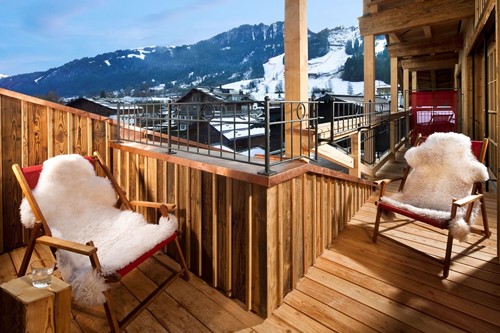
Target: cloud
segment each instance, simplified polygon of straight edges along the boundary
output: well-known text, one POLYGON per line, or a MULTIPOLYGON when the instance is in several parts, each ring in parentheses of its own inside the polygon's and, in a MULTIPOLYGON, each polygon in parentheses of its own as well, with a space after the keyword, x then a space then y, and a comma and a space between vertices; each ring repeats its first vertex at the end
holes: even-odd
POLYGON ((78 18, 92 11, 94 11, 105 3, 105 0, 88 0, 83 3, 81 2, 63 1, 51 0, 53 1, 35 2, 31 2, 26 4, 25 8, 21 11, 23 28, 28 31, 46 36, 51 36, 60 34, 64 34, 66 30, 76 22, 78 18))
MULTIPOLYGON (((160 22, 169 22, 182 19, 184 17, 193 17, 193 12, 206 12, 206 10, 215 11, 223 9, 226 4, 230 3, 235 1, 233 0, 208 0, 206 1, 200 0, 176 2, 169 4, 169 8, 164 10, 158 13, 156 13, 145 16, 145 21, 160 22)), ((202 17, 201 20, 206 20, 208 17, 202 17)), ((192 18, 187 21, 186 22, 188 25, 192 18)))

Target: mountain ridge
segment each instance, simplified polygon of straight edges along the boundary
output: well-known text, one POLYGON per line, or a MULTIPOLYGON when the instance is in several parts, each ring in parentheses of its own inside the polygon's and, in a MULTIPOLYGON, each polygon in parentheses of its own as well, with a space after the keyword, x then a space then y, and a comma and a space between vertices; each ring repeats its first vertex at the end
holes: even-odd
MULTIPOLYGON (((42 71, 0 78, 0 87, 36 96, 54 93, 61 97, 80 96, 96 96, 103 93, 128 94, 148 93, 153 87, 164 94, 181 90, 198 85, 208 85, 217 86, 239 81, 260 79, 266 76, 265 66, 272 59, 284 53, 284 22, 276 22, 272 24, 243 25, 194 44, 177 46, 154 46, 114 51, 73 60, 61 66, 42 71)), ((337 27, 333 29, 326 28, 317 33, 309 31, 309 45, 310 75, 320 76, 326 71, 332 76, 332 69, 321 69, 321 59, 336 50, 341 52, 347 43, 361 40, 357 27, 337 27)), ((338 77, 344 68, 341 64, 333 70, 338 77)), ((283 81, 283 77, 274 78, 283 81)), ((343 58, 350 57, 344 53, 343 58)))

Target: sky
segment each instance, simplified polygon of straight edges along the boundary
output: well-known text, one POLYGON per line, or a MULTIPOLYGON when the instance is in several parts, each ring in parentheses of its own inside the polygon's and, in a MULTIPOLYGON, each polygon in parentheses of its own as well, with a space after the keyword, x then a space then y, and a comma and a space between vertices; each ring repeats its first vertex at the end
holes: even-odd
MULTIPOLYGON (((12 75, 42 71, 61 66, 70 61, 122 49, 129 49, 150 46, 177 46, 195 43, 244 24, 269 24, 284 20, 284 0, 125 0, 3 0, 0 13, 0 75, 12 75)), ((307 0, 307 18, 309 30, 315 32, 340 26, 348 27, 359 24, 357 18, 362 15, 362 0, 307 0)))

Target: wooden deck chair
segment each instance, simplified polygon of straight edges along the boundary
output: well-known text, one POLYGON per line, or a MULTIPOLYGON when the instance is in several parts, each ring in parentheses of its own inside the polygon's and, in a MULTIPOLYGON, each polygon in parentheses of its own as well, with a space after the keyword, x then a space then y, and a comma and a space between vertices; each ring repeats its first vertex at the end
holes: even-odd
MULTIPOLYGON (((53 252, 64 250, 58 254, 58 267, 60 263, 60 254, 65 253, 77 254, 78 258, 85 260, 94 274, 100 275, 104 284, 115 282, 141 263, 168 244, 175 244, 180 265, 180 270, 174 270, 168 267, 174 273, 161 284, 133 310, 121 320, 118 320, 114 310, 109 289, 102 291, 103 304, 111 332, 120 332, 129 324, 163 291, 177 278, 181 276, 185 279, 189 280, 189 273, 178 239, 179 231, 175 230, 169 235, 158 235, 159 242, 142 249, 132 257, 127 258, 124 264, 115 271, 105 271, 102 254, 103 248, 93 242, 93 239, 88 239, 85 243, 64 239, 60 230, 56 231, 52 221, 45 217, 50 215, 42 207, 41 200, 47 200, 36 196, 36 187, 39 182, 45 164, 21 168, 18 164, 13 165, 13 170, 20 185, 25 198, 34 216, 35 221, 31 238, 29 242, 19 271, 18 276, 25 275, 36 243, 48 245, 53 252)), ((72 155, 88 162, 95 178, 99 182, 105 178, 96 176, 95 171, 98 167, 109 181, 106 186, 110 188, 110 193, 115 192, 116 208, 111 207, 110 209, 118 210, 117 214, 123 214, 137 218, 137 213, 126 213, 134 207, 149 207, 158 209, 165 219, 172 217, 168 212, 175 208, 175 204, 169 204, 138 201, 129 201, 99 154, 96 152, 91 156, 83 158, 78 155, 72 155)), ((155 228, 155 224, 148 224, 142 216, 141 217, 147 226, 140 225, 141 228, 155 228)), ((120 238, 118 229, 111 231, 111 236, 120 238)), ((139 250, 135 248, 128 253, 132 255, 139 250)), ((60 205, 64 205, 65 198, 61 198, 60 205)), ((132 238, 129 232, 125 237, 132 238)), ((120 246, 127 246, 127 244, 120 244, 120 246)), ((106 232, 101 232, 100 237, 106 232)), ((112 253, 111 249, 106 253, 112 253)))
MULTIPOLYGON (((491 234, 488 224, 482 189, 482 184, 487 178, 487 169, 482 163, 475 163, 484 161, 484 157, 488 143, 487 139, 471 144, 469 139, 462 134, 454 133, 436 133, 423 140, 419 147, 414 147, 412 152, 408 151, 405 157, 409 156, 414 164, 408 167, 401 178, 380 181, 379 198, 376 202, 377 212, 372 240, 376 244, 379 233, 381 218, 398 214, 440 229, 448 229, 448 236, 444 260, 439 260, 443 265, 443 277, 447 278, 449 274, 452 246, 454 237, 453 232, 454 224, 459 218, 470 226, 469 231, 489 238, 491 234), (479 157, 478 161, 474 162, 470 159, 459 161, 455 161, 454 166, 467 163, 467 166, 477 172, 476 179, 467 184, 462 193, 455 193, 460 196, 448 193, 442 193, 448 198, 441 198, 440 189, 442 184, 426 185, 426 178, 414 171, 420 166, 415 161, 433 160, 430 149, 440 143, 436 138, 449 137, 457 138, 450 150, 458 149, 462 146, 467 147, 467 142, 471 148, 468 153, 479 157), (483 216, 483 230, 472 226, 472 221, 477 209, 473 206, 476 201, 481 201, 481 212, 483 216), (416 204, 419 198, 427 198, 428 204, 433 205, 432 201, 449 200, 449 209, 443 208, 428 207, 416 204), (395 180, 401 181, 398 191, 393 197, 385 195, 386 185, 395 180), (428 193, 414 194, 415 189, 422 191, 428 190, 428 193), (413 176, 410 186, 407 181, 413 176), (428 141, 433 141, 430 147, 428 141), (418 153, 423 154, 418 157, 418 153), (414 185, 419 182, 419 186, 414 185)), ((451 171, 444 167, 429 168, 433 172, 432 179, 449 179, 453 182, 460 177, 461 169, 451 171)), ((435 153, 441 155, 446 155, 446 147, 439 147, 443 149, 435 153)), ((456 158, 451 153, 451 158, 456 158)))
MULTIPOLYGON (((485 164, 487 150, 489 143, 489 138, 483 138, 483 140, 471 140, 471 148, 472 152, 477 159, 480 163, 485 164)), ((480 198, 481 206, 481 210, 483 222, 484 229, 486 233, 489 233, 489 228, 485 201, 484 196, 480 198)), ((475 183, 471 194, 479 193, 484 194, 482 181, 475 183)), ((406 168, 400 184, 399 191, 403 190, 404 182, 410 169, 406 168)), ((415 144, 417 146, 424 142, 428 138, 419 134, 415 144)))

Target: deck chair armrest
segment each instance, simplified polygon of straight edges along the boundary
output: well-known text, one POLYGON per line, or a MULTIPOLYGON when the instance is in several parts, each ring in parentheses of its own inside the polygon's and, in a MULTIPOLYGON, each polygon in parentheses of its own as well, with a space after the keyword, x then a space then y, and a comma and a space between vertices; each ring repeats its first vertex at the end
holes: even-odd
POLYGON ((146 201, 130 201, 130 204, 134 206, 143 207, 156 208, 160 209, 163 205, 164 206, 170 211, 174 210, 176 206, 175 204, 163 203, 154 202, 146 201))
POLYGON ((374 181, 374 183, 380 186, 383 183, 388 184, 396 181, 400 181, 404 178, 402 177, 398 177, 396 178, 392 178, 382 179, 374 181))
MULTIPOLYGON (((456 200, 455 198, 452 203, 451 214, 451 219, 455 218, 457 211, 458 208, 463 206, 470 205, 476 201, 481 199, 484 196, 481 194, 478 194, 474 195, 470 195, 461 199, 456 200)), ((471 215, 472 210, 472 206, 469 206, 467 210, 466 219, 468 221, 471 215)))
POLYGON ((54 237, 50 236, 42 236, 37 239, 37 243, 43 244, 52 247, 84 255, 89 256, 96 252, 97 248, 94 246, 87 245, 54 237))
POLYGON ((379 200, 385 195, 385 191, 387 184, 397 181, 402 181, 403 179, 403 177, 397 177, 399 178, 383 179, 375 181, 374 182, 377 186, 379 190, 379 200))
POLYGON ((458 200, 454 200, 452 204, 458 207, 462 207, 480 199, 483 195, 481 194, 477 194, 475 195, 470 195, 464 198, 458 200))

